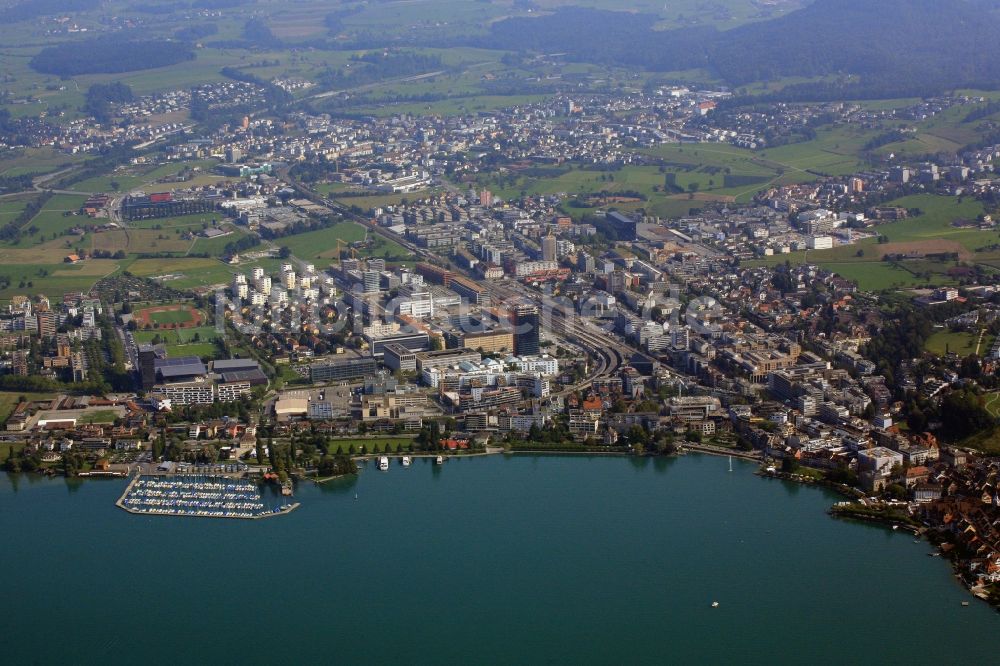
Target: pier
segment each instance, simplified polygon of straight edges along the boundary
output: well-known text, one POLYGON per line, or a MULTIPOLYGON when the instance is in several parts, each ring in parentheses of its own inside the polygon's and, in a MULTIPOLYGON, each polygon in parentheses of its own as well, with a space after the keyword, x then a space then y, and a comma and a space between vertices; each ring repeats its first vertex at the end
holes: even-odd
POLYGON ((182 475, 170 476, 136 475, 130 482, 116 504, 120 508, 133 514, 245 519, 257 519, 286 514, 298 508, 299 503, 285 503, 273 508, 266 505, 257 485, 249 479, 220 476, 196 476, 182 475))

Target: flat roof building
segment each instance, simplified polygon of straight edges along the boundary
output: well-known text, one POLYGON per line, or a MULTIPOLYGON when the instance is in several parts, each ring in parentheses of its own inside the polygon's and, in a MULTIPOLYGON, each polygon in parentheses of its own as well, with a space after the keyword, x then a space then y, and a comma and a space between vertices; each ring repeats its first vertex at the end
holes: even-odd
POLYGON ((314 364, 309 367, 310 379, 313 383, 321 382, 344 381, 372 376, 378 373, 378 366, 375 358, 370 357, 331 362, 327 362, 314 364))

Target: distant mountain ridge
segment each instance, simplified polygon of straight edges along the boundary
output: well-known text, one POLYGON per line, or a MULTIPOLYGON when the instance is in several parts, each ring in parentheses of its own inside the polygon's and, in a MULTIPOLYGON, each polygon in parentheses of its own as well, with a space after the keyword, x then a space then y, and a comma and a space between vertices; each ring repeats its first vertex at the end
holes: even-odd
POLYGON ((1000 18, 997 0, 819 0, 805 7, 775 19, 748 24, 722 32, 711 27, 655 32, 653 15, 576 8, 560 10, 550 15, 534 18, 513 18, 494 24, 486 45, 497 48, 568 52, 574 59, 645 67, 659 72, 705 67, 733 85, 790 76, 814 77, 841 74, 856 74, 869 81, 897 85, 909 81, 926 86, 1000 86, 1000 18))

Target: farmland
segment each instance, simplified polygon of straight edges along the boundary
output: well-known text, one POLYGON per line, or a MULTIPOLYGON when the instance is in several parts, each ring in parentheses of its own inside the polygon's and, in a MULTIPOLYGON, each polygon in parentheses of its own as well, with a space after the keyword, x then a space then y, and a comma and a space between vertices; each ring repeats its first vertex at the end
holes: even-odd
POLYGON ((28 247, 49 240, 54 240, 71 228, 79 226, 83 227, 92 226, 99 223, 77 213, 86 200, 85 196, 58 194, 52 196, 37 214, 22 229, 21 237, 17 243, 7 245, 14 247, 28 247))
POLYGON ((130 264, 128 270, 137 276, 157 279, 169 275, 169 279, 162 280, 164 285, 177 289, 195 289, 216 286, 225 286, 229 284, 234 273, 239 272, 248 273, 254 266, 261 266, 270 273, 276 272, 280 263, 277 259, 262 259, 242 262, 238 265, 230 265, 216 259, 206 258, 184 257, 186 258, 160 258, 138 259, 130 264))
POLYGON ((118 192, 125 193, 137 190, 142 190, 148 193, 154 191, 168 191, 179 188, 189 187, 195 184, 221 183, 230 182, 230 178, 210 173, 210 169, 218 163, 213 160, 196 160, 185 162, 169 162, 158 165, 128 165, 120 167, 110 173, 76 182, 71 185, 71 189, 85 193, 98 192, 118 192), (198 183, 196 179, 204 179, 203 183, 198 183))
POLYGON ((184 254, 191 250, 193 240, 184 240, 160 231, 139 229, 119 229, 92 234, 92 250, 97 251, 104 251, 114 253, 120 251, 130 254, 141 252, 155 253, 162 252, 184 254))

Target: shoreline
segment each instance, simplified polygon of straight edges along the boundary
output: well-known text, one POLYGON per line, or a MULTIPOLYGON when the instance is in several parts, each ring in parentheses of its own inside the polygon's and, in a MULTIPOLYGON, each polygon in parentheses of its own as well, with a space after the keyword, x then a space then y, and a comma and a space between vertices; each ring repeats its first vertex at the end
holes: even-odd
POLYGON ((854 513, 844 510, 837 510, 838 504, 843 506, 855 504, 858 499, 865 496, 860 490, 823 480, 819 481, 810 477, 779 472, 767 472, 759 470, 754 474, 763 478, 773 478, 808 485, 824 487, 856 501, 834 504, 827 512, 828 517, 849 521, 879 525, 892 529, 894 527, 904 530, 921 540, 926 540, 936 551, 927 555, 948 559, 955 577, 971 596, 985 603, 1000 614, 1000 598, 993 598, 976 590, 978 586, 967 580, 958 558, 943 549, 944 540, 937 540, 931 537, 937 534, 938 528, 920 521, 920 527, 888 516, 854 513))
MULTIPOLYGON (((982 592, 978 585, 968 581, 957 558, 943 549, 944 540, 938 541, 929 537, 939 528, 923 523, 920 527, 891 516, 882 516, 875 513, 864 514, 850 511, 846 508, 867 495, 858 489, 826 480, 798 474, 758 469, 752 473, 761 478, 768 478, 825 488, 847 498, 850 502, 834 504, 827 511, 828 517, 880 525, 904 530, 920 539, 925 539, 936 548, 934 556, 948 558, 955 575, 970 594, 1000 612, 1000 599, 994 599, 982 592), (838 511, 838 505, 845 508, 838 511)), ((470 453, 415 453, 368 454, 351 458, 365 463, 383 456, 400 459, 406 456, 413 458, 448 458, 479 457, 496 455, 513 456, 518 455, 588 457, 600 457, 604 458, 627 457, 635 454, 619 451, 567 451, 539 449, 535 450, 506 450, 502 448, 492 448, 485 451, 470 453)), ((124 506, 123 501, 140 476, 133 476, 123 493, 115 503, 121 509, 134 515, 152 515, 184 517, 230 518, 245 520, 254 520, 290 513, 301 505, 297 502, 277 513, 271 512, 251 517, 206 515, 178 512, 150 512, 132 509, 124 506)), ((672 458, 692 453, 722 457, 735 457, 748 462, 763 463, 763 456, 754 452, 730 451, 716 447, 694 446, 683 446, 674 454, 645 454, 639 457, 652 458, 659 457, 672 458)), ((350 473, 321 478, 301 477, 318 485, 351 476, 350 473)), ((81 474, 76 478, 123 478, 120 474, 81 474)))

